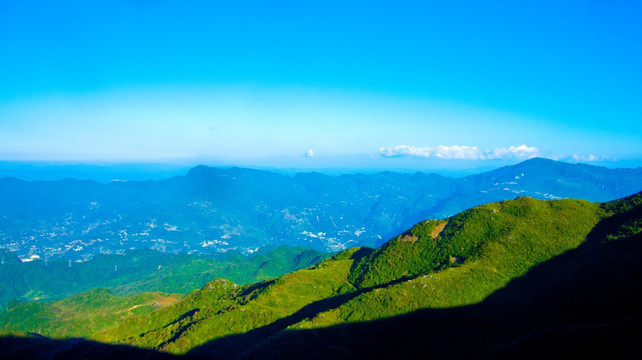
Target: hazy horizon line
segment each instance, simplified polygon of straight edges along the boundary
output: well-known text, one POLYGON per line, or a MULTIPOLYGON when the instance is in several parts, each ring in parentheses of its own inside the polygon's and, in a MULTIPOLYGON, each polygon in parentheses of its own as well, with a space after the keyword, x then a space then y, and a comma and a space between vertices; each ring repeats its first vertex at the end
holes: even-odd
POLYGON ((457 178, 478 174, 503 167, 516 165, 534 159, 545 159, 570 164, 581 164, 597 166, 614 169, 632 169, 641 167, 639 162, 632 162, 625 167, 616 165, 627 165, 627 161, 612 161, 605 165, 602 161, 585 162, 579 161, 571 161, 541 157, 534 157, 512 161, 465 160, 441 160, 442 164, 454 162, 461 166, 441 167, 434 166, 420 168, 408 166, 404 167, 366 166, 362 167, 351 165, 331 165, 320 167, 274 166, 276 165, 237 162, 184 160, 179 162, 153 161, 146 162, 142 161, 97 161, 93 162, 85 161, 26 160, 0 160, 0 178, 13 177, 28 181, 54 181, 69 178, 81 180, 93 180, 98 182, 163 180, 175 176, 185 176, 189 170, 199 166, 224 169, 235 168, 241 168, 265 171, 291 176, 301 173, 319 173, 324 175, 333 176, 356 174, 373 174, 387 172, 405 174, 423 173, 428 174, 435 174, 446 177, 457 178))

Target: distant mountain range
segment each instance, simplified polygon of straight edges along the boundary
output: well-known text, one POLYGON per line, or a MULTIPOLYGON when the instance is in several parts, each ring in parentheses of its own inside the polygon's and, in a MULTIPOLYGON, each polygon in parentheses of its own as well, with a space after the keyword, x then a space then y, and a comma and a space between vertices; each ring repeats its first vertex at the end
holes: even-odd
POLYGON ((107 184, 84 180, 36 181, 30 182, 12 178, 0 178, 0 245, 18 254, 23 261, 61 257, 76 260, 85 260, 97 254, 123 253, 127 250, 149 248, 164 252, 205 254, 235 250, 248 255, 265 246, 304 246, 326 251, 335 251, 362 245, 376 247, 424 218, 441 219, 476 205, 525 195, 542 199, 579 198, 594 201, 607 201, 642 191, 642 169, 612 169, 580 164, 571 164, 536 158, 519 164, 464 178, 449 178, 434 174, 405 174, 386 172, 376 174, 329 176, 316 173, 299 173, 293 177, 265 171, 236 168, 212 168, 201 166, 191 169, 187 175, 156 181, 114 182, 107 184))
POLYGON ((429 359, 604 358, 640 359, 642 352, 639 340, 642 335, 640 300, 642 291, 642 193, 604 204, 571 199, 543 201, 525 197, 475 207, 443 220, 425 220, 376 249, 352 247, 314 266, 273 279, 242 286, 218 278, 181 300, 156 292, 121 298, 106 290, 97 289, 52 303, 11 302, 0 317, 5 336, 0 339, 0 354, 5 358, 48 358, 52 352, 59 358, 112 358, 130 356, 145 358, 169 358, 171 354, 182 354, 187 359, 358 359, 423 358, 429 359))

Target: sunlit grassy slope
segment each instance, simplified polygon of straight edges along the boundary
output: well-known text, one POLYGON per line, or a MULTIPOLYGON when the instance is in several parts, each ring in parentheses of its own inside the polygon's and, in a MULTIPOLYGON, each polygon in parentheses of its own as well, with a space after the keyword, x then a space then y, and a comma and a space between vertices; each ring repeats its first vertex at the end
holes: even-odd
POLYGON ((300 327, 325 326, 339 322, 369 320, 401 314, 420 308, 440 308, 472 304, 480 301, 515 277, 521 276, 533 266, 578 246, 605 213, 598 204, 576 200, 542 201, 524 197, 514 200, 484 205, 461 213, 448 219, 448 225, 439 233, 442 223, 433 221, 422 222, 406 233, 394 239, 358 263, 351 275, 353 284, 366 291, 340 306, 298 325, 300 327), (386 283, 391 285, 380 288, 375 286, 386 283), (403 282, 389 284, 400 278, 403 282))
POLYGON ((90 333, 95 337, 100 337, 99 333, 106 328, 116 326, 121 322, 124 317, 149 314, 160 308, 178 302, 182 295, 170 295, 159 293, 147 293, 122 297, 114 295, 111 291, 104 289, 96 289, 83 293, 74 295, 62 300, 51 303, 28 302, 14 301, 10 302, 4 312, 0 314, 0 322, 7 328, 16 329, 21 331, 38 333, 45 336, 66 337, 85 337, 90 333))
POLYGON ((221 279, 215 280, 175 304, 163 307, 141 309, 139 314, 130 309, 134 303, 148 303, 161 294, 140 295, 149 298, 118 298, 107 292, 97 291, 50 304, 34 304, 13 303, 1 317, 4 331, 32 331, 54 336, 82 336, 98 340, 133 345, 175 353, 189 353, 194 356, 223 357, 236 356, 254 349, 268 348, 271 341, 289 336, 292 332, 394 317, 422 309, 447 309, 478 304, 516 279, 524 276, 533 268, 578 247, 589 235, 603 242, 613 242, 638 236, 642 227, 642 195, 603 204, 574 200, 540 201, 525 197, 476 207, 442 221, 423 221, 378 249, 356 248, 345 251, 312 267, 274 279, 242 286, 221 279), (79 301, 75 308, 76 315, 70 316, 56 309, 63 309, 69 301, 79 301))

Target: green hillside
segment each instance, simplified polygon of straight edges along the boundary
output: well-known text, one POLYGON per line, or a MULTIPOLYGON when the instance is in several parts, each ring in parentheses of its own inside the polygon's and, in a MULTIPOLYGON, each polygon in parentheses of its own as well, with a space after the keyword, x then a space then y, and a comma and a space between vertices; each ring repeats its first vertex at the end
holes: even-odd
POLYGON ((4 261, 0 264, 0 282, 4 285, 0 289, 0 307, 4 307, 12 299, 27 301, 41 301, 61 299, 72 294, 100 287, 109 289, 119 295, 129 295, 149 291, 186 294, 200 288, 214 278, 226 278, 239 284, 245 284, 282 275, 315 264, 332 255, 308 248, 282 246, 271 250, 263 250, 249 257, 233 252, 219 255, 201 256, 182 254, 175 255, 149 250, 132 250, 123 255, 98 255, 89 261, 78 263, 60 259, 47 262, 40 260, 22 263, 14 254, 4 249, 0 249, 0 255, 4 261))
MULTIPOLYGON (((532 267, 523 275, 513 279, 478 302, 462 306, 427 306, 396 316, 370 321, 340 322, 333 326, 320 326, 320 320, 328 318, 328 313, 320 313, 310 322, 303 322, 290 327, 298 331, 282 331, 265 339, 249 349, 236 348, 237 357, 247 359, 270 359, 299 358, 311 353, 323 353, 315 358, 336 359, 385 359, 394 358, 455 359, 639 359, 642 355, 642 347, 639 340, 642 335, 642 269, 639 265, 642 258, 642 197, 638 195, 601 206, 604 216, 591 230, 579 246, 532 267)), ((381 293, 396 294, 396 298, 388 299, 387 306, 395 308, 397 302, 407 302, 413 288, 418 288, 417 279, 429 286, 434 281, 436 297, 455 284, 442 272, 418 277, 411 281, 373 291, 381 293)), ((205 347, 193 350, 192 354, 212 357, 217 341, 205 347)), ((365 309, 387 300, 383 297, 361 300, 358 308, 365 309)), ((339 307, 338 315, 344 315, 358 306, 349 302, 339 307)), ((462 267, 447 269, 449 273, 456 274, 462 267)), ((460 295, 468 292, 465 288, 459 290, 460 295)))
POLYGON ((95 289, 90 291, 74 295, 62 300, 51 303, 13 301, 8 304, 5 311, 0 314, 0 322, 7 329, 36 333, 47 336, 64 337, 86 337, 88 333, 94 336, 107 327, 117 326, 125 316, 146 315, 158 309, 178 302, 182 296, 157 293, 146 293, 122 297, 114 295, 111 291, 104 289, 95 289))
POLYGON ((578 246, 605 213, 598 204, 575 200, 544 201, 523 197, 515 200, 489 204, 471 209, 450 218, 447 225, 439 232, 444 223, 432 221, 422 222, 406 233, 361 260, 350 275, 356 286, 367 291, 342 305, 296 326, 301 327, 327 326, 342 322, 370 320, 402 314, 420 308, 444 308, 477 303, 513 279, 523 275, 532 267, 578 246))
POLYGON ((509 354, 513 350, 500 347, 513 342, 525 350, 534 345, 518 337, 529 335, 538 341, 554 341, 541 334, 548 326, 560 326, 556 319, 571 327, 586 321, 621 322, 642 314, 631 314, 632 304, 640 293, 639 263, 642 223, 642 194, 604 204, 575 200, 542 201, 525 197, 476 207, 442 221, 423 221, 378 249, 356 248, 344 251, 314 266, 273 279, 242 286, 221 279, 213 281, 175 304, 140 310, 145 313, 123 312, 118 322, 108 315, 83 327, 75 323, 109 312, 113 313, 145 301, 120 298, 100 290, 86 297, 87 304, 73 309, 80 314, 66 317, 62 312, 69 299, 46 304, 12 303, 1 318, 4 331, 36 332, 54 337, 79 336, 91 339, 207 358, 252 357, 292 358, 304 356, 314 349, 317 357, 362 358, 420 354, 446 357, 450 353, 468 357, 492 350, 491 354, 509 354), (584 293, 592 294, 590 300, 576 298, 584 293), (420 347, 427 341, 434 345, 428 350, 420 347), (497 330, 488 334, 484 332, 485 325, 497 330), (548 303, 564 306, 562 311, 548 303), (582 273, 591 274, 593 278, 583 278, 582 273), (103 303, 90 300, 96 295, 103 303), (525 319, 515 324, 511 318, 525 319), (460 340, 470 348, 458 346, 460 340), (26 316, 39 321, 25 321, 26 316))

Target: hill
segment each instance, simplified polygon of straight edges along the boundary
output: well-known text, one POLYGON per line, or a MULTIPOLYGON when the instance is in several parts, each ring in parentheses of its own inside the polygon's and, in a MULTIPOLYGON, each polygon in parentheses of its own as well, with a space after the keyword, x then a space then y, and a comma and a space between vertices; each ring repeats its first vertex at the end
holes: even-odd
MULTIPOLYGON (((640 299, 642 292, 642 271, 638 265, 642 256, 642 196, 637 196, 601 206, 606 215, 591 230, 579 246, 532 267, 521 276, 513 278, 503 286, 482 299, 463 300, 467 305, 454 306, 453 302, 442 303, 412 311, 398 311, 399 315, 371 321, 348 321, 327 327, 307 326, 308 330, 282 331, 259 342, 247 351, 237 349, 243 358, 292 358, 311 353, 323 353, 315 358, 420 358, 443 359, 457 358, 488 359, 543 358, 638 359, 642 354, 639 338, 642 333, 640 299)), ((461 269, 452 268, 445 272, 413 278, 410 282, 397 284, 404 292, 394 291, 401 299, 411 295, 411 284, 417 285, 417 278, 430 287, 432 280, 436 290, 452 292, 449 288, 455 284, 446 277, 446 273, 456 274, 461 269)), ((204 356, 215 346, 215 342, 193 351, 204 356)), ((482 274, 472 274, 478 289, 487 277, 482 274)), ((455 290, 459 297, 474 291, 462 286, 455 290)), ((363 309, 371 309, 363 298, 358 306, 363 309)), ((381 303, 385 296, 380 295, 379 300, 371 299, 368 304, 381 303)), ((310 320, 324 320, 328 316, 322 313, 310 320)))
MULTIPOLYGON (((449 358, 563 357, 571 354, 604 357, 618 357, 642 354, 636 340, 641 333, 639 300, 642 293, 641 271, 638 266, 642 252, 642 193, 617 201, 599 204, 580 200, 543 201, 525 197, 476 207, 441 221, 423 221, 378 249, 354 248, 340 253, 314 266, 274 279, 242 286, 223 280, 215 280, 175 304, 142 315, 128 314, 117 323, 105 324, 86 333, 76 332, 74 336, 182 354, 192 358, 388 358, 392 357, 449 358)), ((13 309, 2 314, 5 330, 29 332, 35 328, 10 326, 25 318, 17 303, 12 303, 13 309)), ((39 322, 49 336, 61 336, 60 329, 74 327, 72 318, 62 328, 51 319, 39 322)), ((12 337, 1 341, 11 343, 18 340, 12 337)), ((46 306, 61 307, 62 303, 57 302, 46 306)))
POLYGON ((610 201, 642 190, 642 169, 609 169, 595 166, 565 163, 542 159, 532 159, 519 164, 460 179, 420 173, 412 174, 384 173, 329 176, 316 173, 303 173, 292 176, 250 169, 195 167, 185 175, 157 181, 114 182, 107 184, 69 179, 57 181, 24 181, 13 178, 0 178, 0 246, 12 250, 25 261, 36 255, 43 259, 65 258, 75 260, 86 260, 97 254, 115 254, 126 250, 151 248, 162 252, 204 254, 234 250, 249 254, 263 247, 304 246, 324 251, 338 251, 357 246, 377 247, 425 218, 442 219, 477 205, 524 196, 543 199, 578 198, 593 201, 610 201))
POLYGON ((129 295, 152 291, 186 294, 203 286, 213 278, 224 277, 240 284, 245 284, 271 278, 313 265, 332 255, 306 248, 282 246, 271 250, 266 249, 247 257, 235 252, 213 255, 166 254, 151 250, 132 250, 120 255, 98 255, 87 261, 78 263, 59 259, 49 261, 37 260, 22 263, 16 255, 4 249, 0 249, 0 255, 3 260, 0 266, 0 307, 4 307, 12 299, 27 301, 49 301, 63 298, 72 294, 100 287, 109 289, 119 295, 129 295))

